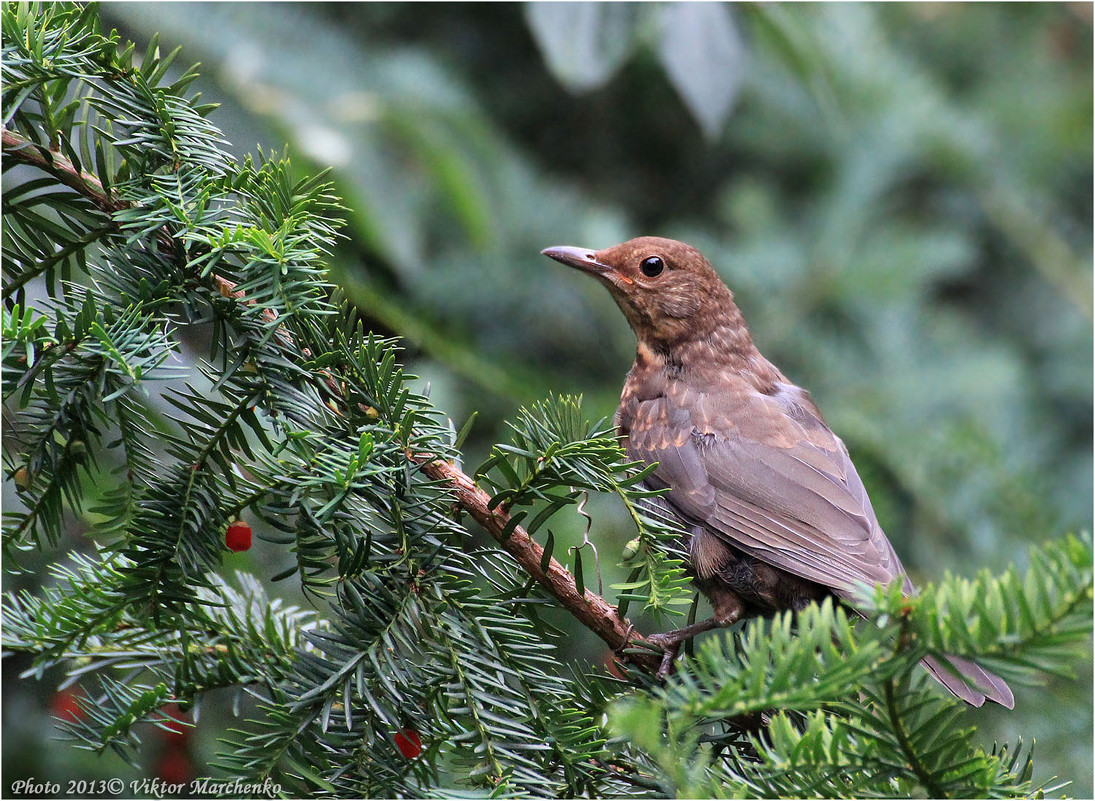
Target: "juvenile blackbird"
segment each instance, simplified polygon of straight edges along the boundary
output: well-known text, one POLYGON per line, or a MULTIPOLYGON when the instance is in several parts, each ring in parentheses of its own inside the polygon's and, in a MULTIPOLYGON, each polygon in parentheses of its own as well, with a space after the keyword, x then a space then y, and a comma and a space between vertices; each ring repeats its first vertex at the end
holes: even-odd
MULTIPOLYGON (((681 242, 644 236, 601 251, 571 247, 551 247, 542 254, 592 275, 607 287, 637 336, 637 357, 626 379, 615 421, 629 457, 658 466, 646 482, 651 489, 668 488, 658 501, 689 530, 689 571, 714 608, 714 619, 652 638, 666 650, 665 670, 684 639, 717 626, 729 626, 741 618, 803 607, 830 594, 853 603, 857 583, 886 584, 901 576, 906 596, 916 591, 877 520, 865 490, 842 441, 830 430, 807 392, 792 383, 758 352, 730 291, 699 251, 681 242)), ((964 679, 929 656, 922 664, 958 698, 979 707, 987 698, 1012 709, 1015 700, 1006 682, 966 659, 949 657, 964 679)))

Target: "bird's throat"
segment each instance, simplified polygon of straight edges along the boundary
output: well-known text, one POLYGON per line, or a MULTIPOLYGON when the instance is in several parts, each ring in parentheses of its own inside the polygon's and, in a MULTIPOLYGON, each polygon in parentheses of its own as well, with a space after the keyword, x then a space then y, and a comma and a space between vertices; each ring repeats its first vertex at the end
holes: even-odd
POLYGON ((665 388, 667 382, 683 377, 702 385, 710 381, 717 382, 720 377, 734 376, 764 393, 774 382, 786 380, 781 373, 762 356, 755 346, 747 329, 742 325, 716 328, 703 338, 685 339, 671 345, 638 337, 635 360, 627 381, 634 387, 644 387, 638 394, 655 396, 665 388))

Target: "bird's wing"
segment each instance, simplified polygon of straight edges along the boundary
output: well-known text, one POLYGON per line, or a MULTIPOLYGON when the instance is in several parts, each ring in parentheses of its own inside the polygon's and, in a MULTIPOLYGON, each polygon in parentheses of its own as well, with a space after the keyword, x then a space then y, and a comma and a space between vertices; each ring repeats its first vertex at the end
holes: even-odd
MULTIPOLYGON (((743 387, 739 392, 706 392, 672 381, 664 396, 634 405, 627 448, 631 458, 658 463, 652 483, 671 488, 666 498, 687 519, 701 524, 734 546, 774 566, 832 589, 841 597, 852 598, 857 582, 886 583, 905 573, 898 558, 878 524, 863 485, 841 440, 827 427, 807 393, 791 384, 780 384, 771 396, 743 387)), ((906 575, 905 593, 915 591, 906 575)))

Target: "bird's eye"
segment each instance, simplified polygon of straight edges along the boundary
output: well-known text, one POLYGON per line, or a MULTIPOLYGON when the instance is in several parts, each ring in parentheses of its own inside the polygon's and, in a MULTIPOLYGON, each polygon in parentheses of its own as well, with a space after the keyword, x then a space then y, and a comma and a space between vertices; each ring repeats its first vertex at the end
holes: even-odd
POLYGON ((656 256, 652 256, 643 260, 640 265, 641 272, 648 277, 655 277, 662 273, 665 265, 661 257, 656 256))

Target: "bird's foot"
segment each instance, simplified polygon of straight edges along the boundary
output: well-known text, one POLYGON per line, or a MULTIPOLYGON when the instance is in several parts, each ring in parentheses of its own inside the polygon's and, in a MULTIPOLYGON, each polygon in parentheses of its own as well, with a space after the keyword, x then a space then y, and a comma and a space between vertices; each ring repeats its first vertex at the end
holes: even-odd
POLYGON ((670 632, 650 635, 646 638, 650 643, 662 649, 663 653, 662 660, 655 677, 660 681, 664 679, 670 671, 674 661, 679 653, 682 643, 700 633, 719 627, 719 620, 712 618, 705 621, 687 626, 670 632))
POLYGON ((677 632, 671 632, 666 634, 655 634, 647 637, 649 642, 663 650, 662 660, 655 676, 659 682, 663 681, 670 671, 683 643, 684 638, 677 638, 673 636, 677 632))

